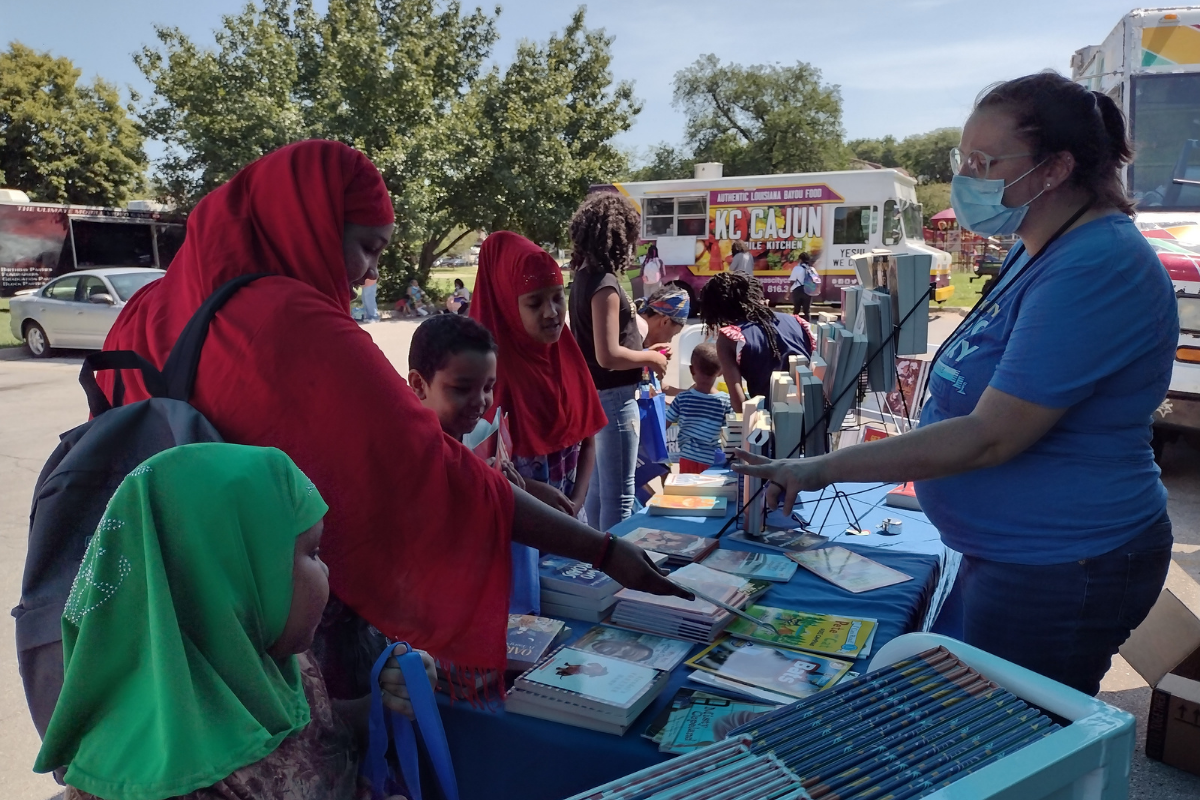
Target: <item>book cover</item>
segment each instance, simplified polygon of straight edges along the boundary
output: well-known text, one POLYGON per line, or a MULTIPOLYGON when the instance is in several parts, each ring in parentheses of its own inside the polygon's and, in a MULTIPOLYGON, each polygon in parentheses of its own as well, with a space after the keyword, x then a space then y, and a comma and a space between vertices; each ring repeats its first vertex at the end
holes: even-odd
POLYGON ((748 579, 739 591, 743 594, 747 596, 747 601, 752 602, 762 597, 772 586, 771 582, 759 579, 748 579))
POLYGON ((721 677, 797 698, 807 697, 836 683, 852 667, 852 662, 772 647, 733 638, 722 638, 686 662, 688 666, 709 672, 721 677))
POLYGON ((662 670, 673 670, 687 656, 692 646, 688 643, 650 634, 641 634, 633 631, 603 626, 597 626, 589 631, 580 639, 572 644, 571 648, 584 652, 590 652, 662 670))
POLYGON ((646 502, 649 515, 686 516, 724 516, 727 509, 727 497, 686 496, 674 495, 654 495, 646 502))
POLYGON ((782 555, 765 554, 761 553, 718 549, 701 562, 704 566, 748 578, 752 577, 775 582, 787 582, 794 575, 797 565, 782 555))
POLYGON ((711 538, 647 528, 639 527, 621 537, 645 550, 666 554, 671 560, 693 561, 707 553, 720 544, 711 538))
POLYGON ((842 547, 835 546, 797 553, 788 553, 788 557, 807 569, 830 582, 853 593, 859 593, 912 580, 912 577, 842 547))
POLYGON ((737 491, 737 475, 730 474, 671 474, 665 477, 663 483, 663 490, 665 495, 694 496, 721 496, 729 498, 736 497, 737 491))
POLYGON ((755 605, 746 608, 746 613, 773 626, 780 632, 777 636, 738 617, 725 629, 730 635, 760 643, 826 654, 845 659, 857 658, 868 645, 877 626, 877 620, 862 618, 851 618, 755 605))
MULTIPOLYGON (((634 705, 659 678, 662 671, 602 655, 564 648, 518 679, 519 684, 529 683, 572 694, 597 703, 619 709, 627 709, 634 705)), ((525 687, 527 691, 537 691, 529 687, 525 687)))
POLYGON ((614 580, 599 570, 586 563, 563 557, 551 555, 546 555, 539 560, 539 574, 541 587, 565 594, 591 598, 597 598, 613 594, 621 587, 614 580))
POLYGON ((916 495, 913 482, 907 482, 888 492, 884 500, 885 504, 891 507, 903 508, 908 510, 921 511, 921 507, 916 495))
MULTIPOLYGON (((642 737, 648 739, 656 744, 660 744, 665 736, 669 724, 674 713, 689 706, 693 695, 698 694, 699 690, 687 688, 680 688, 676 693, 669 704, 658 713, 643 733, 642 737)), ((680 722, 681 718, 676 715, 676 721, 680 722)))
POLYGON ((733 729, 750 722, 755 718, 774 709, 774 705, 747 702, 696 692, 691 697, 687 706, 673 712, 672 717, 682 717, 677 724, 669 720, 660 743, 660 751, 668 753, 686 753, 713 744, 726 738, 733 729))
POLYGON ((806 550, 828 542, 829 538, 819 534, 797 529, 789 530, 765 531, 760 535, 752 535, 741 532, 730 534, 730 538, 736 540, 785 552, 806 550))
POLYGON ((562 631, 565 623, 559 620, 530 615, 514 615, 509 615, 507 637, 508 669, 526 669, 536 663, 550 648, 552 644, 562 631))

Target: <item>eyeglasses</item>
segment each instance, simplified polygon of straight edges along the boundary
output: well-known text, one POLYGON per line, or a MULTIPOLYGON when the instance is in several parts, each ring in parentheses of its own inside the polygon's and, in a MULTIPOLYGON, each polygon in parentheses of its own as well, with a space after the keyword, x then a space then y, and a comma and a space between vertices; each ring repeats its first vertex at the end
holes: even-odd
POLYGON ((1028 153, 997 156, 991 156, 976 149, 965 154, 958 146, 950 149, 950 163, 953 175, 962 174, 964 164, 975 177, 987 179, 991 165, 999 161, 1025 157, 1032 157, 1034 153, 1028 153))

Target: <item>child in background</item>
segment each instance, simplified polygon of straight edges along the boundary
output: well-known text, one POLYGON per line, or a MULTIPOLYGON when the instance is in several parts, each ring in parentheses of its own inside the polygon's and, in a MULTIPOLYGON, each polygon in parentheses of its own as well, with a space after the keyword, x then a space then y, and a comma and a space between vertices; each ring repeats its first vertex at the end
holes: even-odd
POLYGON ((422 323, 414 333, 409 350, 409 383, 425 407, 435 412, 445 433, 459 441, 474 429, 492 403, 497 376, 497 346, 490 332, 476 321, 457 315, 437 315, 422 323))
POLYGON ((654 349, 665 347, 669 348, 674 337, 680 333, 686 325, 690 309, 690 300, 687 292, 676 285, 672 285, 659 289, 647 298, 646 302, 637 314, 637 324, 644 341, 644 347, 654 349))
POLYGON ((692 351, 690 368, 694 386, 679 393, 667 407, 666 419, 668 423, 679 422, 678 440, 680 455, 680 473, 699 473, 712 466, 719 443, 719 435, 727 415, 733 412, 727 393, 714 391, 714 386, 721 371, 715 345, 702 342, 692 351))
POLYGON ((420 316, 427 316, 429 312, 425 304, 425 294, 419 286, 418 279, 412 279, 408 288, 407 293, 412 310, 420 316))
MULTIPOLYGON (((495 388, 494 405, 508 414, 515 466, 530 493, 568 515, 578 516, 583 507, 594 462, 594 435, 605 426, 605 417, 580 349, 565 325, 566 304, 561 267, 541 247, 514 233, 501 231, 487 237, 482 247, 470 315, 491 330, 499 344, 499 378, 495 388)), ((537 551, 513 544, 514 592, 510 613, 538 613, 537 551), (528 602, 520 609, 516 575, 525 568, 532 580, 528 602)))

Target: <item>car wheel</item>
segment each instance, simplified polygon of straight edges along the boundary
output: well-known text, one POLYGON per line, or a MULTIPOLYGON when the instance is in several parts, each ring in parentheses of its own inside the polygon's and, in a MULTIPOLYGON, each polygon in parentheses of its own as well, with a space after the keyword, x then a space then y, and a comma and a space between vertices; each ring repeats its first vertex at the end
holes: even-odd
POLYGON ((48 339, 43 328, 37 322, 32 322, 27 324, 25 331, 25 343, 27 348, 33 357, 38 358, 44 358, 49 357, 52 353, 52 349, 49 345, 48 339))

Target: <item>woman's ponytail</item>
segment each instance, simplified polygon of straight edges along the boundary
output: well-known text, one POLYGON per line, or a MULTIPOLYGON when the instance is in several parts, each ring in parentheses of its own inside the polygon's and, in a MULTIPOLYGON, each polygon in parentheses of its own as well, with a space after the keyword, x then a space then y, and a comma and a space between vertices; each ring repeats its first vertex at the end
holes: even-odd
POLYGON ((1104 93, 1093 91, 1098 110, 1109 138, 1111 157, 1118 167, 1131 161, 1133 155, 1132 150, 1127 134, 1124 116, 1113 99, 1104 93))

